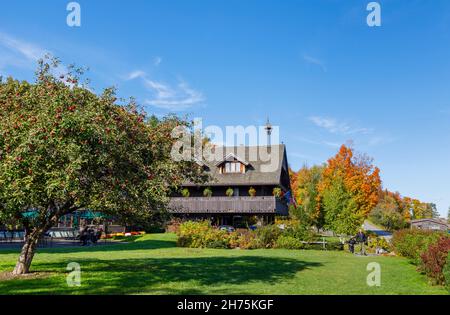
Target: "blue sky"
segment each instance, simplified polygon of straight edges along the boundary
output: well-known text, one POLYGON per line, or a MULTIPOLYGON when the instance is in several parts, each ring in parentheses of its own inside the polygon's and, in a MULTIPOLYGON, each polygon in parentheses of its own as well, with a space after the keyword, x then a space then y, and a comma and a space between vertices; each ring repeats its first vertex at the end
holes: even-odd
POLYGON ((341 1, 197 0, 132 1, 80 0, 82 27, 68 28, 66 21, 68 0, 51 1, 2 1, 0 9, 0 74, 9 75, 22 79, 32 79, 36 59, 48 50, 66 62, 90 67, 89 76, 96 91, 114 84, 122 97, 135 96, 148 112, 160 115, 170 112, 203 118, 203 125, 262 125, 269 116, 272 123, 279 126, 281 139, 287 146, 290 164, 296 170, 306 163, 310 165, 323 162, 335 153, 339 145, 351 140, 357 150, 372 156, 375 164, 381 168, 384 187, 437 205, 442 215, 446 215, 450 199, 450 2, 446 0, 377 1, 381 4, 382 27, 369 28, 366 23, 368 1, 354 0, 341 1))

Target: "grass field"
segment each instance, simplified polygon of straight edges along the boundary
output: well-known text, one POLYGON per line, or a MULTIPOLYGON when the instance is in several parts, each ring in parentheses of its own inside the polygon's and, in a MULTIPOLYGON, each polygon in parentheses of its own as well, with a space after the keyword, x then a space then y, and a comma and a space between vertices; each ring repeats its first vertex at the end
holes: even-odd
POLYGON ((0 294, 447 294, 446 289, 428 285, 425 276, 419 274, 406 259, 394 257, 359 257, 343 252, 274 250, 229 250, 176 248, 174 234, 155 234, 147 235, 132 243, 84 248, 41 249, 35 257, 32 267, 33 274, 23 279, 8 279, 6 272, 12 270, 19 250, 0 251, 0 294), (67 265, 70 261, 81 264, 81 287, 70 287, 66 285, 67 265), (369 287, 366 283, 367 274, 366 267, 369 262, 378 262, 381 266, 381 287, 369 287))

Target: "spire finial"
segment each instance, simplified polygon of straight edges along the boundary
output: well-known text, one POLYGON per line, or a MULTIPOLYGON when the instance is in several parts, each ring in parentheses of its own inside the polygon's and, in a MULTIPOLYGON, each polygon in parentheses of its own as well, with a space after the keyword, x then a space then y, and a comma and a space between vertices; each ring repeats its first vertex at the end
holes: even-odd
POLYGON ((266 124, 265 129, 267 133, 267 145, 270 146, 271 144, 271 135, 273 128, 269 120, 269 118, 267 118, 267 120, 266 124))

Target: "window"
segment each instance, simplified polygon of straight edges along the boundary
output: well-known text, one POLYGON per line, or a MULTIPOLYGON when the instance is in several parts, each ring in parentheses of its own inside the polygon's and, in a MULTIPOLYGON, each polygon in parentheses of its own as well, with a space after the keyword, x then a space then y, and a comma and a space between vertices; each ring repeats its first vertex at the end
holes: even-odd
POLYGON ((224 173, 241 173, 241 163, 239 162, 226 162, 223 171, 224 169, 224 173))

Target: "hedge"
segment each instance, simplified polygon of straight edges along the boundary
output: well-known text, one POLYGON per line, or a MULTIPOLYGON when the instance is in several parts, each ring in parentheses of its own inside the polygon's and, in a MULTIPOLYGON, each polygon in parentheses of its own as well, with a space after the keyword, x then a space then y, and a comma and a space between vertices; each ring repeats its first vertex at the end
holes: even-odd
MULTIPOLYGON (((178 227, 177 234, 177 245, 181 247, 202 248, 235 248, 246 249, 269 248, 298 249, 323 249, 323 244, 313 244, 317 237, 313 237, 312 232, 302 227, 294 225, 287 225, 286 229, 281 229, 276 225, 269 225, 261 227, 254 231, 247 230, 236 232, 230 232, 222 231, 212 227, 209 222, 205 221, 196 222, 188 221, 183 223, 178 227)), ((343 245, 339 242, 327 242, 326 249, 331 250, 343 250, 343 245)))

